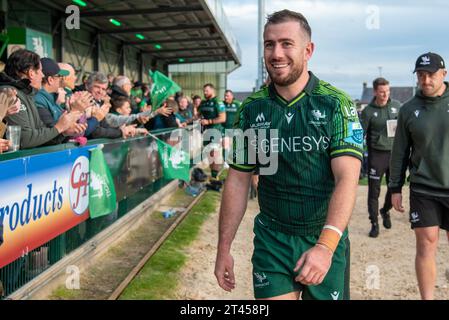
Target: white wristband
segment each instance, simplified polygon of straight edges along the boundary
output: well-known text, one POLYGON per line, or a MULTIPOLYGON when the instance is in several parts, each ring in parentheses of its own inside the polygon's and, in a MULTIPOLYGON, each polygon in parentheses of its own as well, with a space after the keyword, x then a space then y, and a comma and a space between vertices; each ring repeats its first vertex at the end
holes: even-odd
POLYGON ((325 229, 329 229, 334 231, 338 233, 340 237, 341 238, 343 234, 342 233, 337 227, 330 225, 326 225, 322 228, 325 229))

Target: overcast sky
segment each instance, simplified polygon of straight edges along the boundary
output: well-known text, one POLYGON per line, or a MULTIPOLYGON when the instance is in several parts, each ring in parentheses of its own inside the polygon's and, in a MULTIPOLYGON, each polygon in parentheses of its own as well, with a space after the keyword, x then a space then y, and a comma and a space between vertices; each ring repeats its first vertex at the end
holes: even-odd
MULTIPOLYGON (((266 0, 266 14, 286 8, 300 12, 306 16, 312 29, 312 40, 315 44, 315 52, 308 66, 318 77, 347 92, 354 98, 360 98, 364 81, 371 86, 372 80, 380 75, 380 66, 382 76, 388 79, 392 86, 411 86, 416 82, 412 73, 416 59, 420 54, 430 51, 438 53, 449 63, 449 25, 448 20, 449 0, 431 0, 427 1, 417 0, 359 0, 355 1, 337 0, 266 0)), ((228 87, 235 91, 251 91, 254 86, 257 75, 257 0, 222 0, 223 6, 242 51, 242 66, 228 76, 228 87)))

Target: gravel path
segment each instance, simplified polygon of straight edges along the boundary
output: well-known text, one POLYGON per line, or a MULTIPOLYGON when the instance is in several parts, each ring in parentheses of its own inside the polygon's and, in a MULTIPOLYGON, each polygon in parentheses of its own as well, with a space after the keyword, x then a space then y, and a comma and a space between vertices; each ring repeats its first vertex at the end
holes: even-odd
MULTIPOLYGON (((350 223, 351 255, 351 299, 420 299, 414 270, 415 240, 414 234, 409 225, 408 215, 392 211, 392 229, 387 230, 382 227, 378 238, 374 239, 368 237, 370 226, 366 206, 367 186, 359 186, 357 201, 350 223)), ((213 274, 215 260, 217 237, 217 223, 218 213, 214 214, 203 226, 199 237, 188 250, 189 260, 181 271, 179 285, 175 298, 184 299, 253 299, 251 267, 250 260, 253 246, 252 241, 253 236, 252 229, 254 216, 258 213, 258 205, 256 201, 249 201, 247 211, 234 241, 232 251, 235 263, 236 288, 231 294, 220 289, 213 274)), ((436 286, 436 299, 449 299, 449 283, 445 275, 445 271, 449 266, 449 247, 445 232, 441 232, 437 263, 438 276, 436 286)), ((404 196, 404 204, 408 211, 408 192, 404 196)))

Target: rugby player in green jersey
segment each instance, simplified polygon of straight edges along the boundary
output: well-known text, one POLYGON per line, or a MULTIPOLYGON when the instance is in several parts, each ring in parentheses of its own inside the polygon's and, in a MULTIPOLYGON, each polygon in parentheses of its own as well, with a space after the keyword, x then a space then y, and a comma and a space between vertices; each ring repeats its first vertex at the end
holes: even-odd
POLYGON ((447 74, 444 61, 440 55, 429 52, 418 57, 415 66, 419 88, 414 97, 405 103, 399 112, 396 131, 391 155, 389 188, 392 195, 392 202, 394 209, 403 212, 401 188, 404 184, 407 168, 410 173, 410 213, 409 220, 416 237, 416 251, 415 266, 420 294, 423 300, 433 299, 436 279, 436 262, 435 258, 438 245, 440 229, 444 229, 449 239, 449 93, 448 82, 443 81, 447 74))
POLYGON ((213 135, 209 145, 208 141, 205 142, 211 150, 209 160, 212 178, 215 179, 221 168, 222 158, 220 157, 221 139, 221 135, 223 131, 223 125, 226 121, 225 105, 216 97, 215 88, 212 84, 208 83, 203 86, 203 91, 205 99, 201 103, 198 110, 204 132, 205 132, 209 129, 214 129, 220 132, 220 137, 213 135))
MULTIPOLYGON (((235 120, 235 116, 241 104, 241 102, 235 99, 234 98, 233 91, 229 89, 225 91, 224 96, 223 105, 224 103, 226 114, 226 121, 224 124, 224 128, 227 129, 232 129, 235 120)), ((224 150, 228 150, 229 148, 229 144, 230 140, 229 137, 225 136, 223 138, 223 146, 224 150)), ((226 154, 226 151, 223 153, 226 154)))
MULTIPOLYGON (((252 171, 257 167, 260 171, 258 190, 260 211, 254 220, 253 284, 256 299, 349 299, 348 270, 349 247, 347 227, 355 202, 362 156, 363 131, 351 99, 343 92, 320 80, 308 70, 308 62, 314 50, 310 27, 302 14, 286 10, 269 15, 264 32, 264 55, 266 67, 271 79, 271 84, 245 100, 239 110, 234 127, 246 131, 251 128, 267 132, 269 139, 259 139, 256 143, 258 153, 269 152, 278 163, 275 174, 267 175, 262 161, 231 162, 222 198, 219 220, 219 236, 215 272, 219 286, 228 292, 236 287, 231 248, 236 232, 245 212, 252 171), (271 137, 271 130, 277 131, 277 137, 271 137)), ((240 152, 247 152, 255 145, 253 141, 232 152, 234 160, 240 152)))
POLYGON ((233 126, 235 118, 237 111, 241 104, 241 102, 235 99, 234 98, 233 91, 229 89, 225 91, 223 103, 225 107, 226 113, 226 121, 224 125, 225 130, 226 129, 231 129, 233 126))

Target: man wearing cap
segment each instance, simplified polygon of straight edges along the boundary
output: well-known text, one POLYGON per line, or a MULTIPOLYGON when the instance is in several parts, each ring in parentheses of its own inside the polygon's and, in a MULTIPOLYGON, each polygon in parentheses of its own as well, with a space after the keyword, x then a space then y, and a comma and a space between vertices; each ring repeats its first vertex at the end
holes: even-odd
POLYGON ((52 127, 54 124, 60 117, 64 111, 63 107, 56 102, 55 95, 62 86, 62 77, 69 76, 70 72, 64 69, 61 69, 55 61, 49 58, 41 58, 42 70, 44 76, 42 80, 42 87, 35 96, 35 103, 38 108, 39 115, 41 119, 48 127, 52 127))
POLYGON ((403 105, 399 112, 396 132, 391 156, 389 189, 392 194, 392 204, 397 211, 404 212, 401 190, 404 184, 407 167, 410 172, 410 221, 416 237, 416 251, 415 266, 420 293, 422 299, 433 299, 436 276, 436 264, 435 259, 439 235, 439 228, 444 229, 449 238, 449 97, 448 82, 443 81, 447 73, 444 61, 438 54, 429 52, 418 57, 415 67, 419 87, 414 97, 403 105))
MULTIPOLYGON (((401 106, 400 102, 395 100, 390 99, 390 89, 389 82, 383 78, 378 78, 373 81, 373 92, 374 96, 371 102, 363 109, 361 117, 361 122, 366 135, 366 139, 368 150, 368 165, 369 169, 368 196, 368 206, 369 218, 371 222, 371 229, 368 236, 375 238, 379 233, 378 214, 379 216, 379 197, 381 189, 381 182, 385 173, 387 185, 389 181, 389 166, 391 150, 394 138, 394 133, 391 127, 396 123, 399 110, 401 106)), ((384 204, 380 211, 384 228, 391 229, 391 221, 389 211, 392 207, 391 200, 391 194, 387 192, 385 198, 384 204)))

